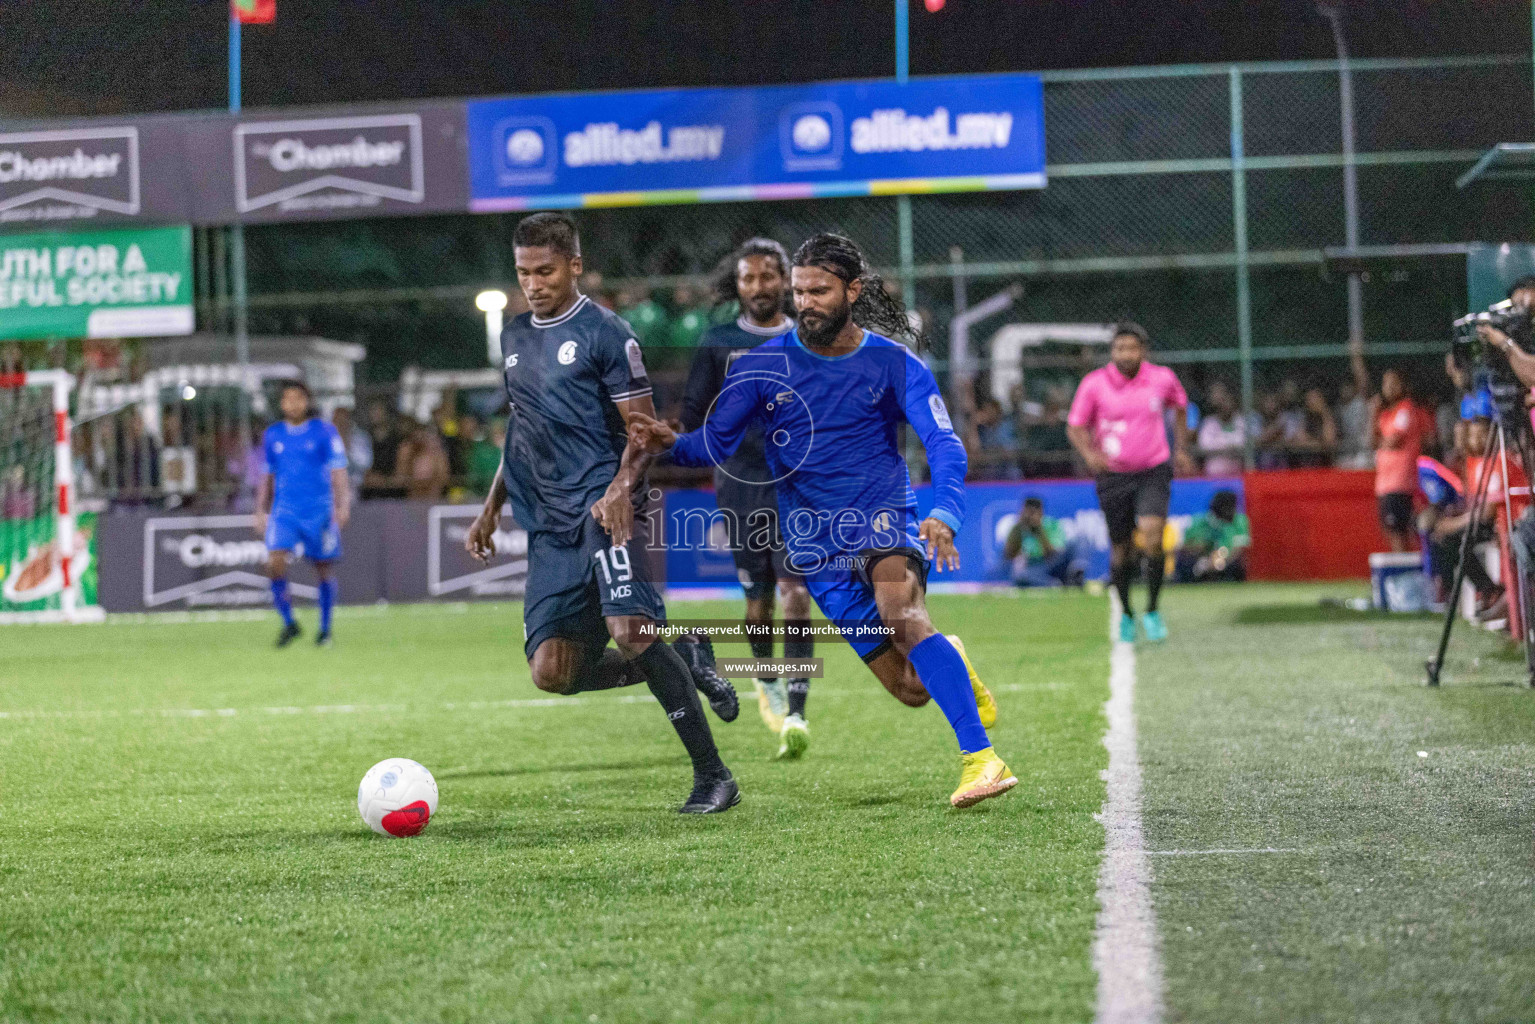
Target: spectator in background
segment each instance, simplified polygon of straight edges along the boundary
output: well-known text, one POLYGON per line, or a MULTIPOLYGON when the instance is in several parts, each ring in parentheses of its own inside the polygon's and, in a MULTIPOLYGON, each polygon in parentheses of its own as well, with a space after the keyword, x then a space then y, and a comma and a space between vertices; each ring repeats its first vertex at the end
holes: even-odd
POLYGON ((506 426, 504 420, 498 418, 490 421, 489 431, 482 431, 470 448, 467 483, 469 491, 476 495, 488 494, 503 458, 506 426))
POLYGON ((1197 435, 1198 454, 1204 459, 1204 474, 1210 476, 1239 476, 1244 469, 1245 449, 1248 425, 1241 415, 1231 389, 1224 381, 1218 381, 1211 386, 1207 404, 1208 408, 1197 435))
POLYGON ((1318 387, 1306 390, 1303 402, 1298 432, 1287 440, 1287 461, 1290 468, 1317 468, 1330 465, 1337 447, 1337 426, 1331 409, 1323 392, 1318 387))
POLYGON ((1284 469, 1288 466, 1285 447, 1285 422, 1279 396, 1271 392, 1263 392, 1256 398, 1255 405, 1260 427, 1255 445, 1257 468, 1261 470, 1284 469))
POLYGON ((405 439, 404 431, 398 417, 385 401, 377 399, 368 406, 368 429, 373 449, 373 462, 371 471, 365 474, 363 498, 402 497, 404 492, 396 481, 399 451, 405 439))
POLYGON ((665 310, 653 300, 648 292, 637 289, 628 289, 618 295, 618 312, 630 326, 644 350, 668 344, 670 325, 665 310))
POLYGON ((1182 583, 1192 582, 1241 581, 1246 580, 1246 555, 1251 542, 1248 518, 1238 511, 1238 498, 1232 490, 1222 490, 1213 495, 1208 511, 1196 517, 1189 527, 1175 555, 1174 581, 1182 583))
POLYGON ((1042 501, 1037 496, 1024 499, 1017 521, 1009 531, 1004 546, 1004 557, 1011 562, 1013 583, 1023 587, 1059 587, 1064 585, 1081 586, 1085 576, 1085 564, 1080 560, 1076 543, 1067 539, 1057 520, 1044 514, 1042 501))
POLYGON ((1388 370, 1382 375, 1381 392, 1371 400, 1373 419, 1372 445, 1376 453, 1376 491, 1381 525, 1393 552, 1408 551, 1414 526, 1413 497, 1418 488, 1417 459, 1424 451, 1425 441, 1433 439, 1435 428, 1432 418, 1412 401, 1402 376, 1397 370, 1388 370))
POLYGON ((1335 416, 1338 434, 1338 444, 1335 463, 1339 469, 1371 469, 1374 465, 1369 386, 1361 349, 1357 343, 1350 343, 1351 378, 1340 387, 1339 401, 1335 416))
POLYGON ((670 344, 678 349, 691 350, 696 347, 702 335, 710 326, 708 310, 700 304, 700 298, 692 286, 684 284, 675 289, 673 299, 676 312, 670 328, 670 344))
POLYGON ((373 449, 371 436, 354 421, 352 408, 338 405, 332 415, 332 422, 345 446, 348 464, 347 469, 353 494, 360 494, 363 480, 373 464, 373 449))
POLYGON ((1000 403, 992 396, 983 400, 970 420, 966 433, 966 444, 972 455, 973 479, 1017 479, 1019 475, 1016 456, 1018 444, 1016 429, 1011 418, 1005 416, 1000 403))
POLYGON ((478 417, 471 413, 463 413, 457 417, 457 429, 456 436, 448 447, 451 474, 456 484, 460 486, 467 480, 473 448, 476 442, 483 437, 484 429, 478 417))
POLYGON ((1024 412, 1019 418, 1024 425, 1022 434, 1028 475, 1069 477, 1076 474, 1077 457, 1070 443, 1066 421, 1071 392, 1063 385, 1052 385, 1046 391, 1044 400, 1037 413, 1024 412))
POLYGON ((450 476, 449 460, 440 433, 431 423, 417 423, 400 447, 397 462, 397 477, 401 478, 405 497, 420 500, 437 500, 442 498, 450 476))
POLYGON ((230 498, 229 510, 238 513, 247 513, 255 511, 257 491, 267 471, 261 439, 269 424, 266 420, 253 417, 251 424, 251 437, 242 442, 238 430, 232 430, 224 448, 229 453, 225 463, 227 475, 235 484, 235 489, 230 498))

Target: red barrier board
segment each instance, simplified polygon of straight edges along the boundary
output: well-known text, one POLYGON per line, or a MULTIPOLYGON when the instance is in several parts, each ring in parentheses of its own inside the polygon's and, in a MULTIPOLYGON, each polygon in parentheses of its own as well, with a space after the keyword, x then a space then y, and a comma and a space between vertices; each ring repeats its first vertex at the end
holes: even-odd
POLYGON ((1243 475, 1245 502, 1252 529, 1253 544, 1249 556, 1249 579, 1269 581, 1360 579, 1369 577, 1368 554, 1389 549, 1379 526, 1373 472, 1323 469, 1256 472, 1243 475))

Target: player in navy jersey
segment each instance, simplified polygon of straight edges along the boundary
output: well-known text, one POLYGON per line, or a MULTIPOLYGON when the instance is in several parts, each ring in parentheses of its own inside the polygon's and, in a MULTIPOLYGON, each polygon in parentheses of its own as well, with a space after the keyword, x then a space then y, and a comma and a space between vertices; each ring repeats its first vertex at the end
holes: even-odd
POLYGON ((274 604, 283 622, 276 646, 285 647, 301 634, 289 600, 288 565, 293 554, 301 554, 312 562, 318 576, 319 631, 315 642, 322 647, 331 643, 332 612, 339 592, 332 568, 341 555, 340 532, 349 519, 350 497, 345 446, 334 426, 315 415, 307 386, 295 381, 283 384, 280 399, 281 420, 267 428, 263 437, 265 471, 257 495, 256 530, 268 547, 268 567, 274 604))
POLYGON ((562 213, 538 213, 520 221, 513 236, 516 273, 530 308, 504 329, 501 339, 504 381, 510 404, 503 459, 486 502, 465 540, 468 551, 488 559, 503 504, 509 501, 515 521, 528 532, 528 569, 524 608, 525 651, 535 686, 549 693, 572 694, 647 682, 691 757, 695 781, 682 813, 719 813, 740 802, 737 784, 720 758, 697 695, 702 690, 721 719, 734 720, 740 708, 733 686, 715 673, 709 645, 689 636, 670 645, 656 637, 667 616, 646 557, 648 521, 634 513, 650 458, 626 440, 626 420, 636 415, 654 415, 651 390, 639 345, 627 323, 577 291, 582 262, 575 223, 562 213))
POLYGON ((962 521, 967 460, 931 373, 910 349, 867 326, 895 335, 911 333, 904 311, 869 268, 855 244, 840 235, 820 234, 806 241, 794 255, 790 281, 798 320, 795 330, 737 358, 705 427, 680 436, 650 416, 630 420, 631 441, 654 453, 668 452, 683 465, 716 465, 734 453, 751 423, 762 426, 768 467, 774 472, 789 565, 805 577, 811 596, 889 691, 910 707, 936 701, 954 729, 962 757, 962 776, 950 803, 962 808, 1009 790, 1018 781, 993 749, 986 733, 997 708, 955 639, 936 632, 924 607, 927 569, 958 568, 953 538, 962 521), (928 454, 936 499, 925 517, 919 512, 902 452, 902 424, 916 429, 928 454))
MULTIPOLYGON (((771 659, 774 649, 773 637, 762 633, 773 626, 775 593, 783 599, 785 637, 782 652, 785 660, 804 661, 814 656, 814 642, 810 635, 810 597, 803 580, 786 565, 773 474, 768 468, 761 429, 750 426, 733 455, 714 468, 716 498, 731 539, 731 550, 746 599, 746 616, 753 655, 771 659)), ((737 304, 741 313, 735 320, 712 327, 702 338, 693 359, 685 390, 681 423, 686 431, 702 426, 735 360, 768 340, 789 332, 794 323, 785 313, 789 274, 789 255, 777 241, 755 237, 742 244, 723 264, 714 287, 717 304, 737 304)), ((809 733, 805 715, 809 684, 807 675, 788 678, 759 678, 755 681, 760 715, 779 740, 779 758, 798 758, 808 746, 809 733)))

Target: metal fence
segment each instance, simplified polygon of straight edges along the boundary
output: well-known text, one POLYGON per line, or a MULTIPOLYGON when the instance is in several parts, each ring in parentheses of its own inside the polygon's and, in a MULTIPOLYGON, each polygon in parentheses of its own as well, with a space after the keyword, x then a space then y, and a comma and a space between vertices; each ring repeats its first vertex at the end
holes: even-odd
MULTIPOLYGON (((1365 345, 1371 357, 1422 357, 1442 351, 1448 321, 1463 311, 1468 243, 1529 239, 1535 208, 1524 184, 1499 180, 1457 190, 1455 179, 1493 145, 1521 137, 1534 105, 1528 56, 1353 60, 1359 248, 1346 251, 1340 64, 1332 61, 1044 72, 1049 186, 1043 190, 587 210, 580 213, 588 266, 601 270, 609 294, 651 297, 677 317, 701 300, 698 287, 723 254, 750 234, 767 234, 791 245, 816 230, 835 229, 853 236, 926 319, 932 365, 948 385, 993 371, 988 335, 1005 323, 1098 324, 1129 316, 1150 328, 1160 360, 1177 364, 1197 392, 1217 377, 1248 383, 1246 399, 1278 376, 1317 379, 1339 374, 1348 331, 1347 268, 1362 271, 1365 345), (1015 296, 1006 314, 976 324, 972 365, 952 367, 948 330, 958 311, 1011 287, 1015 296)), ((251 329, 258 333, 319 335, 368 345, 361 380, 395 381, 405 367, 484 366, 484 327, 472 299, 483 287, 512 287, 511 214, 271 226, 248 229, 251 329)), ((215 332, 229 323, 227 252, 217 229, 198 233, 200 326, 215 332)), ((1035 401, 1049 384, 1080 372, 1084 357, 1068 348, 1027 366, 1035 401)), ((650 348, 661 406, 675 398, 689 354, 650 348)))

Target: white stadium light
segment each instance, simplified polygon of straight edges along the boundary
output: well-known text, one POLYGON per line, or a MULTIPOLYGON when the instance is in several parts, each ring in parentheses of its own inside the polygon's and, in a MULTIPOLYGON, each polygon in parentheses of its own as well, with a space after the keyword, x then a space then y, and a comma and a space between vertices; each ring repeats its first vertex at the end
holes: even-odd
POLYGON ((508 297, 505 291, 492 289, 482 291, 475 297, 475 305, 481 311, 486 313, 504 310, 508 304, 508 297))
POLYGON ((486 331, 487 357, 490 365, 499 367, 501 360, 500 337, 503 326, 503 312, 509 301, 507 292, 497 289, 488 289, 477 293, 474 304, 485 315, 486 331))

